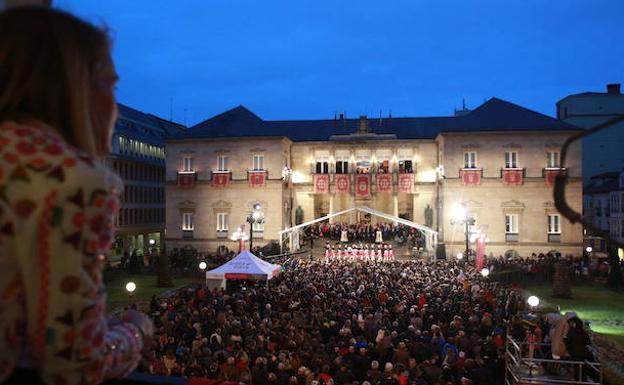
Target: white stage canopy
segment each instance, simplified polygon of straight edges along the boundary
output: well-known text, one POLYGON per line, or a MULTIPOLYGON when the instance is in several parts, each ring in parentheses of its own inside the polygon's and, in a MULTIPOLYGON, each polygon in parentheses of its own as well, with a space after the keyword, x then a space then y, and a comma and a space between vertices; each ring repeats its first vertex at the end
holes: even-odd
POLYGON ((283 244, 284 237, 290 237, 291 245, 290 249, 293 250, 293 246, 299 245, 298 244, 299 231, 315 223, 324 221, 337 216, 344 215, 356 210, 380 217, 392 222, 402 224, 409 227, 415 228, 424 233, 425 237, 425 249, 429 252, 434 252, 437 242, 438 232, 426 226, 367 207, 356 206, 352 208, 324 216, 280 231, 280 245, 283 244))
POLYGON ((281 267, 280 265, 272 264, 257 257, 247 250, 244 250, 234 258, 220 266, 212 270, 206 272, 206 280, 241 279, 269 280, 279 274, 281 267))

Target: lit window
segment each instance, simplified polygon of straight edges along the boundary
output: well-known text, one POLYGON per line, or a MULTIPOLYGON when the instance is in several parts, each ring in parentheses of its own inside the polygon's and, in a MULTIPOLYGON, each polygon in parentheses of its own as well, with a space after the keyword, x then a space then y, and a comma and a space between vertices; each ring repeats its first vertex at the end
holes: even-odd
POLYGON ((412 160, 400 160, 398 161, 399 173, 413 173, 413 164, 412 160))
POLYGON ((182 214, 182 230, 187 231, 191 231, 194 229, 193 220, 193 213, 187 212, 186 212, 182 214))
POLYGON ((264 170, 264 155, 254 155, 253 158, 253 170, 255 170, 259 171, 264 170))
POLYGON ((193 171, 193 158, 188 156, 185 156, 183 160, 183 171, 189 172, 187 171, 193 171))
POLYGON ((550 168, 559 168, 560 166, 559 159, 561 154, 557 151, 548 151, 547 154, 547 167, 550 168))
POLYGON ((228 229, 228 214, 226 213, 217 213, 217 231, 221 232, 222 231, 227 231, 228 229))
POLYGON ((505 232, 508 234, 517 234, 518 232, 518 214, 506 214, 505 217, 505 232))
POLYGON ((559 234, 561 233, 560 222, 560 215, 558 214, 554 214, 552 215, 548 215, 548 233, 551 234, 559 234))
POLYGON ((338 174, 347 174, 349 171, 349 164, 348 160, 344 160, 340 159, 342 160, 336 160, 335 165, 335 173, 338 174))
POLYGON ((476 168, 476 152, 467 152, 465 153, 464 154, 464 168, 476 168))
POLYGON ((217 170, 220 171, 228 171, 228 157, 226 156, 218 156, 217 159, 217 170))
POLYGON ((517 152, 513 151, 509 152, 505 152, 505 168, 517 168, 517 164, 518 164, 517 160, 518 156, 517 152))
POLYGON ((316 164, 315 173, 318 174, 325 174, 329 173, 329 163, 326 161, 317 161, 316 164))

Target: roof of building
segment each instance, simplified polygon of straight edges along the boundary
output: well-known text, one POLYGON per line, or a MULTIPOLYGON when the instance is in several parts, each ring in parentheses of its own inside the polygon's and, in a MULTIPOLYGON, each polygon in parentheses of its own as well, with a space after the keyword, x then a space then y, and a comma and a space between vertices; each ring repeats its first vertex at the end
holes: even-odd
MULTIPOLYGON (((394 134, 397 139, 434 139, 439 133, 494 131, 561 131, 580 130, 577 127, 551 117, 497 98, 492 98, 465 115, 438 117, 367 118, 370 132, 377 134, 394 134)), ((360 119, 294 120, 281 120, 265 121, 245 107, 241 105, 204 121, 184 131, 177 132, 169 137, 173 139, 214 138, 271 136, 276 137, 287 137, 294 141, 326 141, 332 136, 353 134, 359 127, 360 119)))
POLYGON ((178 134, 186 129, 183 125, 163 119, 151 114, 145 113, 122 104, 118 102, 119 118, 116 123, 115 128, 116 133, 132 138, 155 144, 164 144, 164 138, 178 134), (129 122, 132 124, 127 124, 129 122))

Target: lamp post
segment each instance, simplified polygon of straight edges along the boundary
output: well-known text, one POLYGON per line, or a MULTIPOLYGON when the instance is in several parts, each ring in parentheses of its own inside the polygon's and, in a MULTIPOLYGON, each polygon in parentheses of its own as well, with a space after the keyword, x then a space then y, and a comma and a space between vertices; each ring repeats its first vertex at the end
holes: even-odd
POLYGON ((248 237, 244 230, 244 226, 240 226, 231 236, 231 240, 240 242, 239 243, 239 254, 244 248, 244 242, 249 239, 248 238, 248 237))
POLYGON ((474 225, 475 223, 475 219, 469 216, 465 205, 457 204, 453 209, 451 221, 452 225, 458 224, 464 226, 465 244, 465 257, 467 261, 469 257, 470 233, 469 226, 474 225))
POLYGON ((254 224, 261 224, 265 222, 264 214, 261 209, 262 209, 261 203, 255 203, 253 206, 253 211, 249 213, 247 217, 247 221, 250 225, 250 232, 249 236, 250 246, 250 252, 254 253, 253 252, 253 228, 254 224))
POLYGON ((207 264, 205 261, 201 261, 198 266, 200 270, 200 284, 203 276, 203 279, 205 279, 205 274, 202 273, 204 273, 206 268, 207 268, 207 264))
POLYGON ((134 282, 130 281, 125 286, 125 288, 128 293, 129 300, 129 304, 132 304, 132 300, 133 294, 136 289, 136 285, 134 282))

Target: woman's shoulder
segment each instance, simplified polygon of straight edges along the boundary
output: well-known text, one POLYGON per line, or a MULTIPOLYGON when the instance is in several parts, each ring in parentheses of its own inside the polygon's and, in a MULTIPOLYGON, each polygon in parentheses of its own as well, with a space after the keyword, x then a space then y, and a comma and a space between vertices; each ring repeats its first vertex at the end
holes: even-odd
POLYGON ((79 191, 91 197, 94 193, 118 195, 122 188, 121 180, 103 163, 69 144, 56 134, 30 125, 19 124, 12 122, 2 122, 0 126, 0 185, 6 189, 19 189, 22 194, 37 196, 53 192, 57 195, 79 191))

